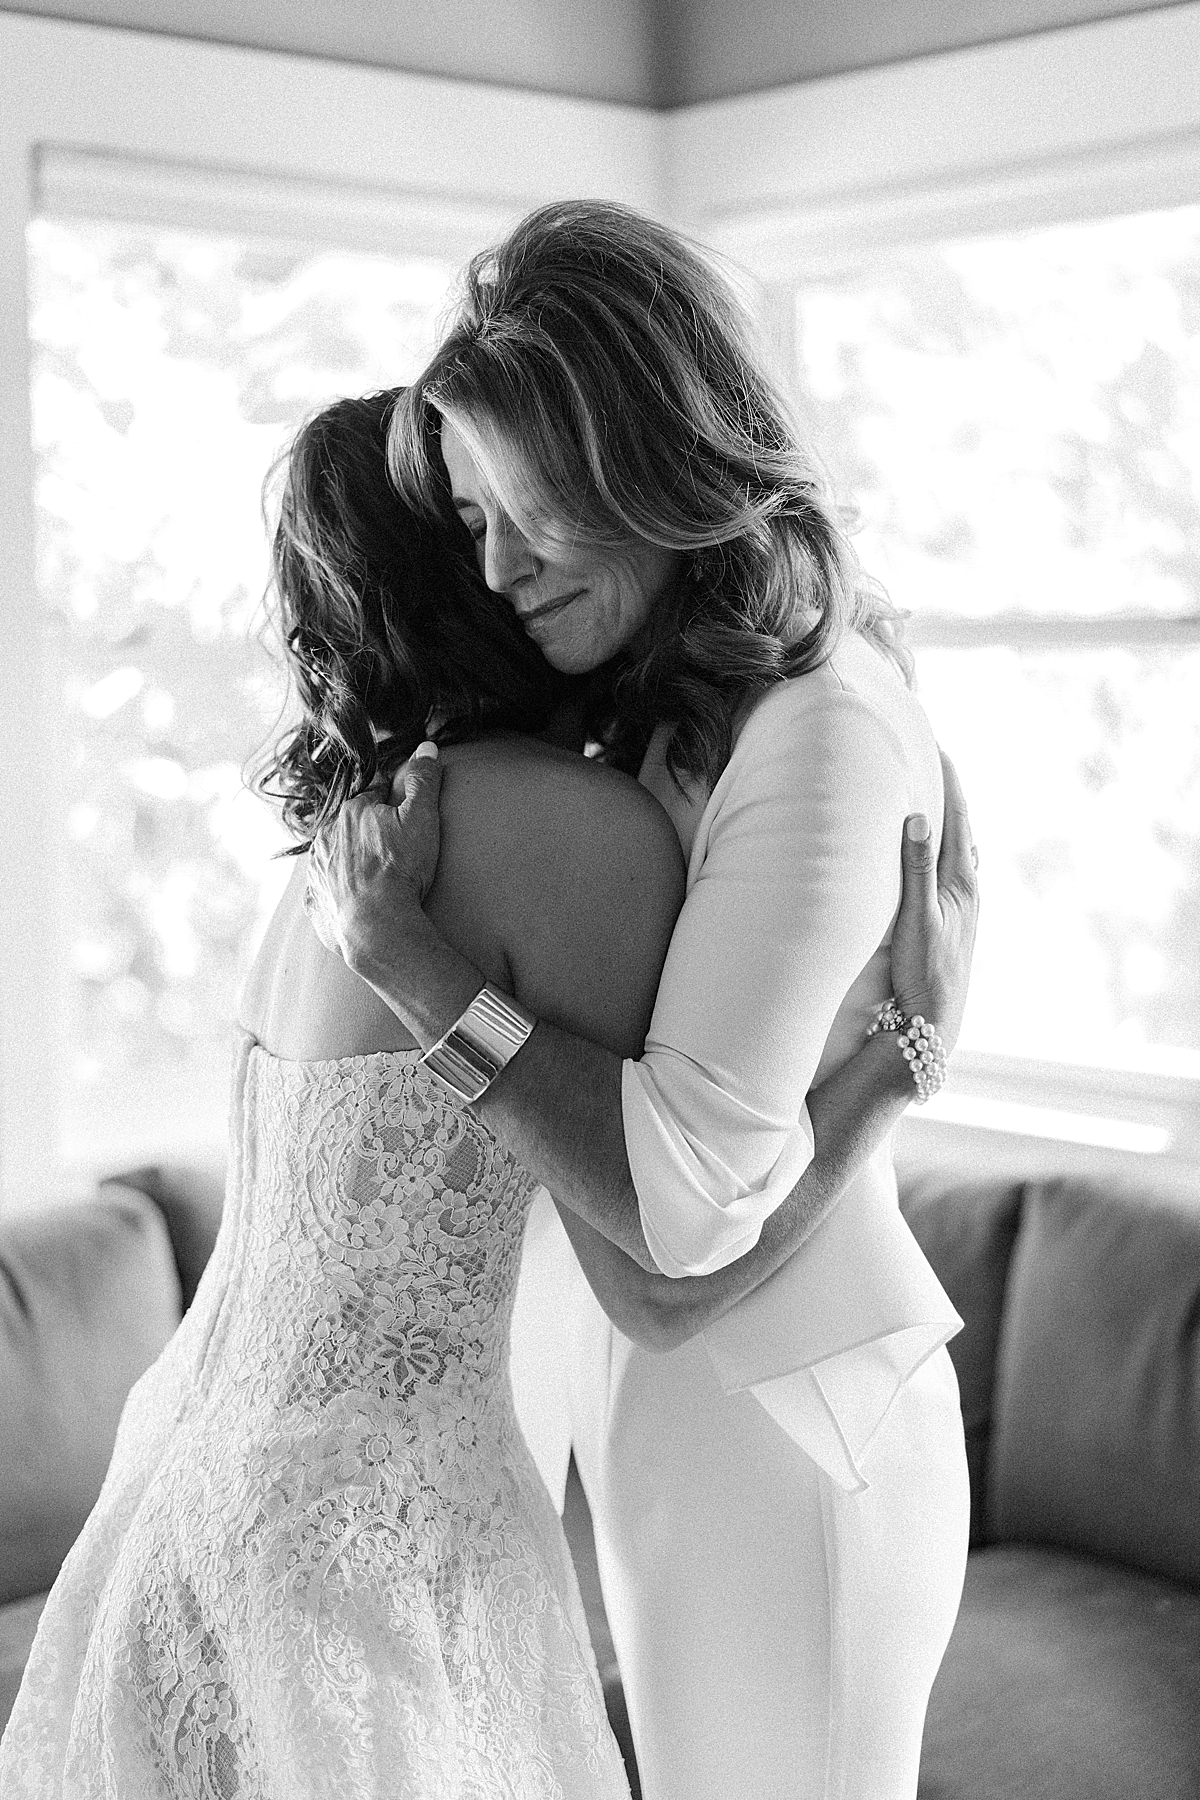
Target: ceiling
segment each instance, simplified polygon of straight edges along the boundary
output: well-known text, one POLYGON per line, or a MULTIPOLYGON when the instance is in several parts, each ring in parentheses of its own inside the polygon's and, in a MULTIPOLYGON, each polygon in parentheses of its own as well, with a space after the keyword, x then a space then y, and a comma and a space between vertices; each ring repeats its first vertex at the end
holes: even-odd
POLYGON ((668 109, 1092 20, 1154 9, 1163 0, 501 0, 268 0, 8 0, 0 0, 0 10, 44 15, 594 99, 668 109))

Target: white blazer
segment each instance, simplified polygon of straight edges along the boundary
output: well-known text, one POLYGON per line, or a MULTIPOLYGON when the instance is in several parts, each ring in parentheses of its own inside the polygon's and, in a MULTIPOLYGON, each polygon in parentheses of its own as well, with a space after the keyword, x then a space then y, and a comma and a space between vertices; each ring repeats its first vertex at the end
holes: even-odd
MULTIPOLYGON (((940 838, 943 797, 938 751, 920 704, 879 652, 852 633, 821 668, 773 688, 752 708, 712 793, 677 794, 650 752, 641 777, 672 813, 688 860, 686 897, 668 951, 644 1055, 622 1067, 624 1132, 647 1242, 659 1267, 674 1276, 711 1272, 747 1253, 814 1153, 804 1096, 859 1047, 875 1009, 890 993, 888 948, 901 890, 900 845, 904 816, 922 810, 940 838)), ((806 1246, 703 1336, 724 1391, 749 1390, 788 1435, 845 1490, 865 1487, 860 1459, 902 1386, 962 1324, 898 1211, 889 1144, 867 1162, 806 1246)), ((531 1222, 514 1339, 514 1388, 528 1436, 543 1444, 540 1460, 553 1493, 565 1478, 566 1399, 547 1355, 550 1315, 561 1321, 572 1275, 554 1226, 540 1209, 531 1222)))

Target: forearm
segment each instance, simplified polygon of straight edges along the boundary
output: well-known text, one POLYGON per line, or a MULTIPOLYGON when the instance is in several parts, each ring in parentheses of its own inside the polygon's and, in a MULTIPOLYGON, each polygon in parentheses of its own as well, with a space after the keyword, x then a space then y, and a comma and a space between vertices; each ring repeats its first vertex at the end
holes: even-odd
POLYGON ((889 1133, 913 1096, 913 1082, 892 1036, 870 1038, 856 1054, 807 1098, 816 1147, 812 1162, 784 1202, 764 1222, 757 1244, 743 1257, 708 1275, 675 1278, 641 1267, 581 1221, 563 1213, 563 1221, 594 1292, 621 1332, 651 1349, 670 1350, 706 1328, 764 1282, 795 1254, 824 1220, 860 1167, 889 1133))
MULTIPOLYGON (((787 1198, 765 1219, 757 1243, 745 1256, 706 1276, 665 1276, 657 1267, 646 1243, 626 1149, 621 1100, 621 1059, 613 1052, 540 1020, 524 1046, 495 1079, 474 1108, 499 1140, 582 1226, 576 1233, 564 1217, 582 1264, 602 1304, 627 1335, 680 1343, 714 1321, 775 1272, 818 1227, 859 1167, 891 1129, 913 1096, 912 1080, 891 1033, 873 1038, 807 1098, 815 1145, 814 1158, 787 1198)), ((484 984, 483 973, 448 942, 419 914, 402 932, 393 931, 386 952, 348 956, 352 966, 374 989, 426 1050, 450 1028, 484 984)))
POLYGON ((540 1021, 523 1048, 494 1081, 476 1108, 487 1125, 529 1171, 555 1196, 555 1200, 608 1242, 625 1260, 663 1280, 646 1243, 625 1142, 621 1096, 621 1059, 611 1051, 540 1021))
MULTIPOLYGON (((633 1266, 656 1272, 643 1232, 625 1144, 621 1102, 621 1058, 612 1051, 541 1020, 525 1044, 475 1105, 475 1110, 499 1140, 558 1200, 619 1249, 633 1266)), ((485 983, 482 971, 448 944, 421 914, 385 938, 386 950, 347 952, 349 965, 368 982, 426 1051, 450 1029, 485 983)))

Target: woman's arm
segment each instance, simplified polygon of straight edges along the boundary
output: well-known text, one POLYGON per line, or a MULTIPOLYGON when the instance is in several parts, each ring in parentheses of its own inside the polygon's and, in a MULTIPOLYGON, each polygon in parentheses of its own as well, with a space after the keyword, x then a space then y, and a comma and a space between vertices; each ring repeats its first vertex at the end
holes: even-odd
POLYGON ((720 1318, 788 1261, 819 1225, 862 1164, 892 1128, 913 1097, 912 1077, 896 1048, 894 1033, 876 1036, 807 1098, 815 1142, 814 1158, 782 1204, 765 1219, 755 1246, 740 1258, 707 1275, 676 1277, 645 1268, 569 1209, 560 1205, 558 1211, 590 1286, 609 1317, 623 1334, 650 1350, 672 1350, 720 1318))
MULTIPOLYGON (((678 1278, 645 1269, 575 1214, 560 1206, 561 1219, 595 1295, 623 1335, 651 1350, 670 1351, 710 1325, 777 1271, 814 1232, 861 1166, 892 1128, 913 1098, 913 1080, 892 1033, 868 1038, 859 1051, 809 1094, 807 1104, 815 1142, 814 1158, 781 1206, 765 1219, 757 1244, 745 1256, 708 1275, 678 1278)), ((912 835, 924 821, 907 820, 903 848, 904 888, 892 944, 893 984, 904 1012, 946 1017, 957 1036, 962 1001, 950 992, 958 966, 969 966, 977 914, 968 820, 953 767, 945 757, 947 818, 936 871, 931 838, 912 835)))
MULTIPOLYGON (((310 920, 321 937, 379 995, 422 1048, 429 1049, 453 1025, 484 985, 484 972, 451 942, 423 910, 438 871, 442 847, 439 807, 442 771, 439 757, 417 754, 397 775, 390 804, 373 791, 347 802, 310 849, 310 920)), ((643 1235, 623 1134, 621 1100, 622 1057, 637 1053, 649 1018, 646 1012, 636 1033, 580 1035, 548 1020, 537 1006, 538 1022, 528 1041, 474 1105, 492 1132, 539 1181, 647 1271, 656 1269, 643 1235)), ((537 971, 514 966, 510 951, 510 991, 525 999, 537 991, 537 971)), ((598 957, 595 946, 579 941, 578 956, 611 967, 620 947, 598 957)), ((579 939, 578 920, 571 918, 572 935, 579 939)), ((540 960, 535 940, 529 960, 540 960)))
MULTIPOLYGON (((315 850, 313 876, 322 893, 331 942, 388 1005, 426 1049, 449 1029, 484 983, 479 969, 447 943, 421 910, 439 858, 437 759, 414 758, 402 775, 404 799, 399 809, 369 796, 349 803, 315 850)), ((542 1021, 477 1104, 477 1110, 497 1137, 554 1193, 558 1201, 649 1273, 659 1272, 645 1239, 626 1149, 621 1100, 621 1057, 609 1049, 542 1021)), ((968 827, 960 789, 949 771, 940 891, 929 887, 933 871, 927 871, 918 909, 930 934, 936 971, 924 970, 925 1016, 935 1018, 949 1048, 961 1023, 977 906, 968 827)), ((810 1232, 843 1184, 819 1172, 798 1215, 810 1232)), ((906 842, 905 881, 915 874, 912 845, 906 842)), ((876 1121, 870 1138, 873 1144, 887 1126, 876 1121)))

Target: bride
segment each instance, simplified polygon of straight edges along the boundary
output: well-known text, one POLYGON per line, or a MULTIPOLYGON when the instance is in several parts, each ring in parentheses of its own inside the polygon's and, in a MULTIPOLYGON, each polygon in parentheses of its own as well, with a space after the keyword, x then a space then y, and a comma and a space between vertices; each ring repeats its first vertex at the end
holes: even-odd
MULTIPOLYGON (((299 860, 245 987, 234 1073, 229 1184, 220 1240, 177 1336, 130 1394, 101 1497, 52 1590, 0 1754, 5 1800, 268 1800, 399 1800, 606 1800, 629 1792, 602 1699, 564 1536, 513 1418, 507 1336, 524 1226, 535 1185, 379 998, 314 931, 304 861, 299 860)), ((640 1053, 684 883, 679 843, 664 811, 630 778, 537 737, 568 692, 480 579, 446 493, 437 522, 407 514, 388 485, 383 450, 394 394, 336 403, 302 429, 290 453, 274 549, 277 610, 303 713, 270 772, 301 847, 352 820, 361 847, 384 779, 434 730, 442 744, 441 856, 426 908, 448 946, 483 971, 497 995, 626 1056, 640 1053)), ((653 1347, 699 1330, 766 1279, 798 1243, 806 1213, 840 1189, 904 1107, 912 1082, 893 1042, 876 1038, 810 1097, 817 1155, 749 1255, 712 1275, 674 1282, 584 1233, 581 1257, 596 1243, 622 1331, 653 1347)), ((909 851, 893 966, 899 990, 940 994, 947 1031, 961 1015, 967 958, 938 941, 932 880, 909 851)))

